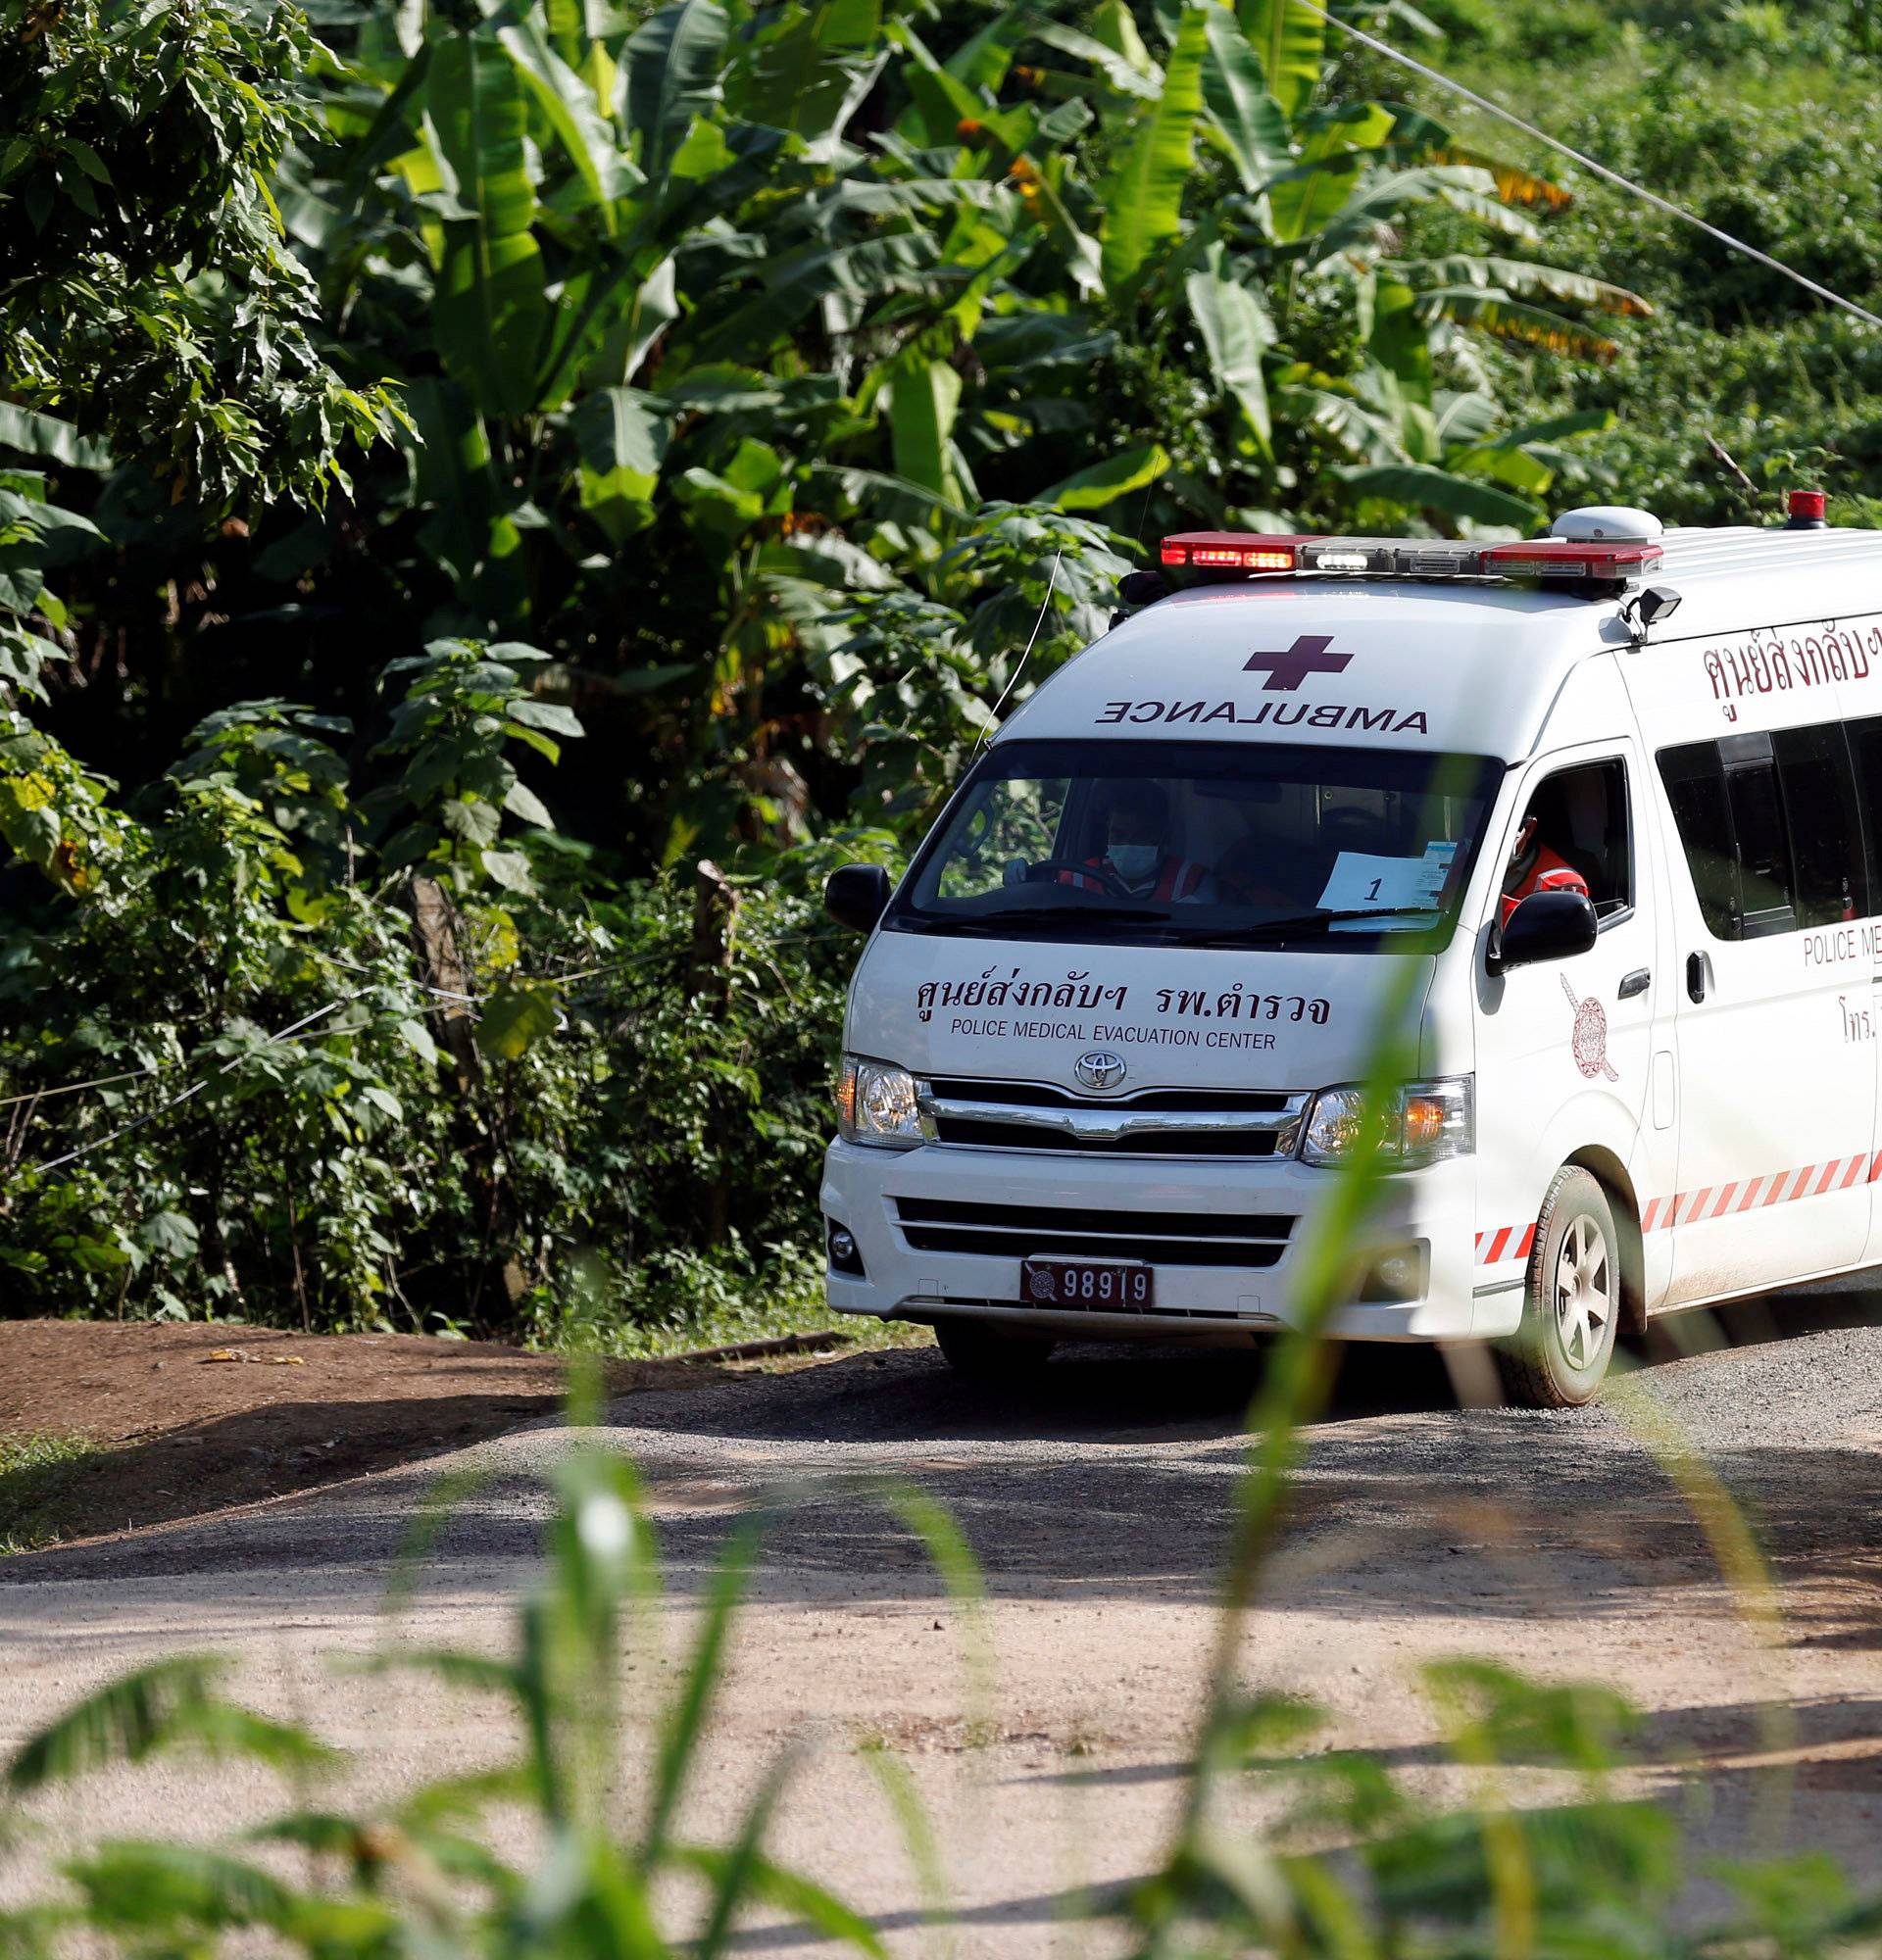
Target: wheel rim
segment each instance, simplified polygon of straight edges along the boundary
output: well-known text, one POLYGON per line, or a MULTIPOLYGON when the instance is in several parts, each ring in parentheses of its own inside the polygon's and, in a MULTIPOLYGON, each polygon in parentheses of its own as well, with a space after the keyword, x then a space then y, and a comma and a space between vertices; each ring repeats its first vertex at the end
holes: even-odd
POLYGON ((1561 1349, 1570 1364, 1578 1370, 1587 1368, 1602 1351, 1614 1311, 1614 1267, 1605 1236, 1596 1221, 1585 1213, 1573 1219, 1559 1250, 1555 1293, 1557 1327, 1561 1349))

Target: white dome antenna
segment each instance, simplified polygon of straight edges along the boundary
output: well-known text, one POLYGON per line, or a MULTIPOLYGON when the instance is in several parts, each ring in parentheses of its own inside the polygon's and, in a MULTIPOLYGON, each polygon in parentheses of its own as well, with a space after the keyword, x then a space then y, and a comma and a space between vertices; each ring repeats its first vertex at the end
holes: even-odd
POLYGON ((1664 527, 1659 518, 1647 511, 1631 507, 1584 507, 1565 512, 1555 518, 1548 533, 1549 537, 1582 543, 1605 542, 1654 542, 1662 537, 1664 527))

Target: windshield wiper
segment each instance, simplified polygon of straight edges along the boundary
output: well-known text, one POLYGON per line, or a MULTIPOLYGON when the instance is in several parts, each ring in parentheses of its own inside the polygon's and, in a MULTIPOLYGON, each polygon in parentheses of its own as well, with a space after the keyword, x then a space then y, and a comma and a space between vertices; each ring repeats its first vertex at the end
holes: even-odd
POLYGON ((1313 913, 1257 922, 1246 929, 1246 937, 1267 937, 1308 930, 1323 930, 1337 922, 1401 917, 1418 917, 1434 925, 1441 922, 1443 913, 1428 906, 1400 906, 1360 907, 1319 911, 1313 913))
POLYGON ((1036 925, 1046 921, 1065 924, 1074 928, 1089 922, 1167 923, 1172 915, 1164 909, 1096 905, 1063 906, 1015 906, 960 917, 926 915, 922 922, 930 929, 949 930, 970 934, 1015 925, 1036 925))

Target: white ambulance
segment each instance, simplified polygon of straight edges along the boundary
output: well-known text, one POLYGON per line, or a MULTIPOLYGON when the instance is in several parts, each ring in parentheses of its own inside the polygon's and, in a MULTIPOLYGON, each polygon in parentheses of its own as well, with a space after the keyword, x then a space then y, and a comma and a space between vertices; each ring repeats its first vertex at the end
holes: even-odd
POLYGON ((874 866, 839 870, 826 896, 835 916, 870 933, 849 996, 838 1118, 821 1187, 832 1308, 933 1323, 950 1361, 999 1371, 1041 1359, 1055 1339, 1270 1332, 1298 1313, 1303 1242, 1360 1139, 1358 1087, 1395 989, 1411 986, 1418 1060, 1390 1113, 1386 1175, 1331 1329, 1341 1339, 1494 1342, 1512 1396, 1554 1406, 1587 1400, 1607 1372, 1616 1334, 1651 1317, 1882 1262, 1875 986, 1882 969, 1882 534, 1823 528, 1820 493, 1798 493, 1787 529, 1671 530, 1632 509, 1569 512, 1543 541, 1505 545, 1194 533, 1163 542, 1182 588, 1127 612, 1014 713, 966 774, 898 887, 874 866))

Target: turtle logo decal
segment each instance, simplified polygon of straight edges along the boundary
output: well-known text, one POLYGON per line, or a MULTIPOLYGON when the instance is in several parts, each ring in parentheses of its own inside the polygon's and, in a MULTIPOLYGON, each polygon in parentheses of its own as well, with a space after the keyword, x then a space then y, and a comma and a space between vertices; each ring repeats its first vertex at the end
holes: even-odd
POLYGON ((1564 974, 1560 982, 1574 1015, 1571 1043, 1575 1063, 1584 1077, 1590 1079, 1603 1074, 1610 1083, 1620 1079, 1607 1057, 1608 1023, 1605 1007, 1594 996, 1579 1000, 1564 974))

